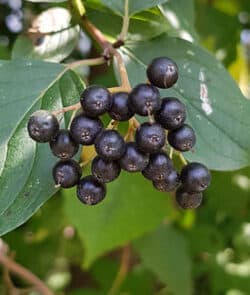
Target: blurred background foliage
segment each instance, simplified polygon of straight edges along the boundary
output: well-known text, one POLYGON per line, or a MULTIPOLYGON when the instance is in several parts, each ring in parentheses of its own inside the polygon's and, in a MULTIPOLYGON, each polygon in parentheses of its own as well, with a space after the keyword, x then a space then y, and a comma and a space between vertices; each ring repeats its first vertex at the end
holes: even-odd
MULTIPOLYGON (((57 294, 84 295, 115 294, 118 279, 119 289, 116 294, 197 295, 250 295, 250 168, 234 172, 213 172, 213 180, 211 186, 205 196, 202 207, 195 211, 182 212, 174 206, 171 197, 156 193, 149 185, 145 185, 141 177, 124 175, 122 183, 111 185, 110 189, 120 202, 116 207, 110 205, 110 215, 103 215, 98 210, 94 213, 88 207, 84 212, 84 225, 78 210, 78 202, 73 199, 71 191, 57 193, 25 224, 2 238, 14 253, 16 261, 25 266, 45 281, 57 294), (131 182, 140 187, 141 195, 136 199, 130 199, 131 182), (142 212, 131 212, 130 207, 133 203, 142 208, 142 212), (113 226, 106 227, 107 218, 114 220, 113 226), (121 211, 123 218, 118 218, 121 211)), ((167 30, 170 35, 176 35, 199 42, 215 55, 228 69, 246 97, 250 98, 250 7, 249 0, 198 0, 194 2, 188 1, 169 1, 169 13, 176 8, 177 2, 185 2, 186 8, 179 9, 179 19, 189 36, 176 31, 169 18, 169 23, 156 21, 157 13, 152 9, 135 15, 131 21, 131 38, 147 38, 146 31, 151 37, 167 30), (146 25, 140 19, 150 19, 150 23, 146 25), (190 22, 185 22, 186 17, 190 22)), ((26 2, 19 0, 0 0, 0 59, 9 59, 18 34, 26 29, 33 17, 48 8, 61 5, 65 7, 66 3, 46 4, 26 2)), ((121 22, 120 17, 100 5, 99 9, 93 9, 93 1, 88 4, 89 17, 101 28, 107 26, 108 20, 115 24, 106 30, 111 38, 118 34, 121 22)), ((88 83, 97 83, 109 86, 114 85, 115 78, 113 72, 101 66, 93 70, 85 69, 80 73, 88 83)), ((82 31, 80 41, 67 61, 96 55, 95 46, 82 31)), ((25 283, 13 275, 15 285, 23 288, 25 283)), ((5 283, 2 278, 0 285, 0 294, 5 294, 5 283)), ((109 206, 108 200, 105 206, 109 206)))

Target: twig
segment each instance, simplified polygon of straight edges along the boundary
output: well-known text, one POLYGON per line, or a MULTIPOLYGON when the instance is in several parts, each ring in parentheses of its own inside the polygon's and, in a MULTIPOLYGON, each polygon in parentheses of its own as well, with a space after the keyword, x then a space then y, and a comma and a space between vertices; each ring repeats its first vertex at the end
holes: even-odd
POLYGON ((113 48, 113 53, 117 61, 119 71, 121 82, 121 87, 125 89, 125 91, 128 91, 128 93, 131 89, 130 83, 128 77, 127 71, 121 55, 117 50, 113 48))
POLYGON ((135 128, 136 129, 140 127, 140 124, 135 117, 132 117, 130 120, 132 121, 135 128))
MULTIPOLYGON (((121 87, 128 91, 131 89, 126 69, 122 58, 120 53, 114 47, 106 38, 102 32, 93 24, 86 18, 85 11, 81 12, 83 4, 80 2, 75 0, 71 0, 71 4, 78 12, 80 19, 80 24, 83 29, 87 31, 96 42, 102 47, 103 51, 103 55, 104 59, 109 60, 113 56, 116 58, 120 74, 121 82, 121 87)), ((128 11, 128 0, 125 1, 124 22, 123 27, 121 32, 121 36, 124 37, 124 34, 127 34, 128 24, 129 20, 128 11)))
POLYGON ((112 119, 106 128, 106 129, 111 130, 117 129, 119 122, 115 120, 112 119))
POLYGON ((124 10, 123 23, 121 32, 117 41, 117 43, 120 41, 124 42, 126 39, 128 31, 129 25, 129 4, 128 0, 125 0, 124 3, 124 10))
POLYGON ((178 153, 179 158, 184 165, 187 165, 188 163, 181 152, 178 153))
POLYGON ((56 115, 70 111, 76 111, 80 109, 81 107, 81 106, 80 102, 77 103, 57 110, 56 110, 51 113, 56 116, 56 115))
POLYGON ((127 90, 125 89, 121 86, 116 86, 118 87, 114 87, 108 88, 108 89, 110 93, 124 92, 127 90))
POLYGON ((172 161, 174 151, 173 147, 170 147, 169 157, 172 161))
POLYGON ((126 245, 123 249, 121 259, 120 267, 113 283, 110 290, 109 289, 108 295, 116 295, 121 286, 126 276, 129 269, 130 258, 131 254, 131 250, 129 245, 126 245))
POLYGON ((133 141, 134 137, 134 134, 135 128, 133 120, 130 119, 129 122, 129 126, 126 134, 124 138, 124 139, 126 142, 129 141, 133 141))
POLYGON ((99 57, 97 58, 87 59, 76 61, 73 62, 66 65, 67 70, 68 69, 72 69, 82 66, 91 66, 100 65, 106 63, 106 59, 105 61, 104 57, 99 57))
POLYGON ((109 45, 110 47, 111 43, 107 41, 107 40, 101 31, 97 28, 87 19, 85 15, 84 14, 81 18, 81 25, 91 36, 102 48, 104 51, 109 45))
POLYGON ((10 258, 1 253, 0 254, 0 264, 1 264, 5 267, 11 272, 19 276, 25 280, 33 285, 35 289, 41 293, 43 295, 54 295, 54 294, 41 280, 28 270, 22 266, 15 262, 10 258))

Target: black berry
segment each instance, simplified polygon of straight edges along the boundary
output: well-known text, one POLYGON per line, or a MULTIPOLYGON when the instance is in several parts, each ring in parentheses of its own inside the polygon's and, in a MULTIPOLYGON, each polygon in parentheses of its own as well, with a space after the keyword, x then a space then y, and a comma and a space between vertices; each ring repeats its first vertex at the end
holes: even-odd
POLYGON ((185 188, 181 186, 181 187, 178 188, 176 192, 176 201, 179 206, 183 209, 194 209, 200 206, 203 198, 202 193, 188 193, 185 189, 185 188))
POLYGON ((166 129, 171 130, 176 129, 182 126, 186 118, 186 113, 185 106, 179 99, 170 97, 169 97, 162 99, 162 101, 161 107, 155 114, 155 120, 159 123, 166 129))
POLYGON ((146 116, 153 113, 159 109, 161 104, 160 94, 158 89, 154 86, 149 84, 140 84, 135 87, 134 87, 129 95, 129 102, 130 106, 134 112, 142 116, 146 116))
POLYGON ((150 155, 149 163, 146 168, 142 171, 142 174, 147 178, 154 181, 159 181, 163 180, 171 173, 173 169, 173 165, 172 162, 166 153, 162 151, 159 152, 154 154, 150 155))
POLYGON ((106 185, 98 181, 95 177, 91 175, 92 176, 87 176, 81 179, 78 184, 77 187, 77 196, 80 201, 88 205, 95 205, 99 203, 105 198, 106 192, 106 185))
POLYGON ((89 118, 82 114, 81 114, 77 116, 73 119, 73 120, 70 127, 70 132, 75 142, 76 142, 83 145, 90 145, 94 144, 94 141, 98 134, 102 131, 103 127, 103 125, 102 121, 98 118, 89 118))
POLYGON ((97 86, 93 85, 95 86, 90 86, 85 89, 82 94, 80 100, 83 109, 86 115, 90 117, 96 117, 103 114, 109 110, 111 105, 111 96, 109 92, 106 88, 99 86, 97 86))
POLYGON ((59 131, 56 135, 50 142, 50 147, 54 155, 62 159, 68 159, 73 157, 77 152, 79 148, 79 146, 73 139, 69 131, 64 129, 60 130, 59 131))
POLYGON ((59 185, 64 188, 68 188, 72 187, 77 184, 80 179, 81 175, 81 169, 79 165, 76 161, 69 159, 71 160, 62 160, 56 163, 53 169, 53 177, 56 185, 59 185))
POLYGON ((99 134, 95 141, 95 148, 98 155, 105 159, 110 160, 118 160, 122 156, 125 151, 125 144, 124 140, 120 134, 117 131, 113 130, 105 130, 99 134))
POLYGON ((166 175, 164 179, 159 181, 153 181, 153 184, 156 189, 163 192, 170 192, 175 190, 179 184, 179 177, 178 173, 174 170, 173 170, 169 173, 171 174, 166 175))
POLYGON ((134 113, 129 105, 128 93, 126 92, 117 92, 112 95, 112 102, 111 107, 109 111, 109 114, 112 119, 119 121, 125 121, 131 118, 134 114, 134 113))
POLYGON ((165 135, 165 130, 162 128, 160 124, 156 123, 151 123, 145 122, 137 129, 135 137, 136 139, 136 143, 139 149, 146 153, 153 153, 158 151, 164 146, 166 138, 165 135))
POLYGON ((185 124, 177 129, 169 131, 168 136, 168 140, 169 144, 177 150, 180 151, 184 151, 182 152, 188 151, 192 149, 196 142, 196 138, 194 130, 189 125, 185 124))
POLYGON ((118 163, 114 161, 110 161, 103 159, 99 156, 96 156, 92 162, 92 164, 91 168, 93 176, 99 181, 105 183, 110 182, 117 178, 119 176, 121 169, 118 163))
POLYGON ((191 192, 201 192, 205 190, 209 185, 211 180, 211 175, 207 167, 202 164, 194 162, 187 165, 182 169, 180 177, 182 184, 186 191, 191 192))
POLYGON ((120 164, 122 169, 123 169, 130 172, 138 172, 144 170, 147 165, 149 161, 149 159, 148 155, 143 152, 139 150, 134 142, 130 142, 126 144, 126 148, 125 152, 119 161, 120 164))
POLYGON ((166 57, 159 57, 152 60, 147 69, 147 75, 150 82, 154 85, 160 88, 168 88, 175 84, 178 79, 178 68, 175 62, 170 59, 166 57))
POLYGON ((58 132, 59 128, 59 124, 56 117, 49 112, 44 110, 38 110, 32 114, 28 122, 28 127, 27 125, 29 135, 32 139, 38 142, 49 142, 55 135, 58 132))

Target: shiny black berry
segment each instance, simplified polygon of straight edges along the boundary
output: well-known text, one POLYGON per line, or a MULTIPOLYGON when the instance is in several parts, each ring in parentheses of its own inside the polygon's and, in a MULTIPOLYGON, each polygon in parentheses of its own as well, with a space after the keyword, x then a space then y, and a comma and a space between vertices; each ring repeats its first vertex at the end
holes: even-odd
POLYGON ((90 205, 95 205, 99 203, 105 198, 106 192, 106 185, 98 181, 95 177, 91 175, 92 176, 87 176, 81 179, 78 184, 77 187, 77 196, 79 200, 85 204, 90 205))
POLYGON ((159 109, 160 109, 161 102, 159 90, 154 86, 149 84, 140 84, 135 87, 134 87, 129 95, 129 104, 132 110, 136 113, 142 116, 146 116, 150 114, 152 114, 159 109))
POLYGON ((139 150, 134 142, 128 142, 130 143, 126 143, 126 148, 125 152, 119 161, 121 168, 129 172, 138 172, 144 170, 147 165, 149 161, 149 156, 143 152, 139 150))
POLYGON ((153 184, 156 189, 163 192, 170 192, 175 190, 179 184, 179 177, 178 173, 174 170, 173 170, 169 173, 171 174, 166 175, 164 179, 159 181, 153 181, 153 184))
POLYGON ((38 110, 32 114, 28 122, 28 127, 27 125, 29 135, 32 139, 38 142, 49 142, 55 135, 58 132, 59 128, 59 124, 56 117, 49 112, 44 110, 38 110))
POLYGON ((73 139, 69 131, 67 130, 61 129, 63 130, 59 130, 59 131, 56 135, 50 142, 50 147, 54 155, 62 159, 68 159, 73 157, 77 152, 79 148, 79 146, 73 139))
POLYGON ((136 139, 136 143, 139 149, 146 153, 153 153, 158 151, 164 146, 166 138, 165 135, 165 130, 162 128, 160 124, 156 123, 151 123, 145 122, 137 129, 135 137, 136 139))
POLYGON ((117 92, 112 95, 112 102, 111 107, 109 111, 109 114, 112 119, 119 121, 125 121, 129 119, 134 115, 134 111, 132 109, 129 105, 128 93, 126 92, 117 92))
POLYGON ((178 68, 175 62, 172 60, 166 57, 159 57, 152 60, 147 69, 147 75, 150 82, 154 85, 160 88, 168 88, 175 84, 178 79, 178 68))
POLYGON ((180 177, 182 184, 183 187, 185 187, 185 190, 189 192, 201 192, 205 190, 209 186, 211 179, 211 175, 207 167, 202 164, 194 162, 188 164, 182 169, 180 177))
POLYGON ((105 130, 99 134, 95 141, 95 148, 98 155, 105 159, 110 160, 118 160, 124 154, 125 150, 125 144, 124 140, 120 134, 117 131, 113 130, 105 130))
POLYGON ((75 142, 76 142, 83 145, 90 145, 94 144, 94 141, 98 134, 102 131, 103 127, 103 125, 102 121, 98 118, 90 118, 82 114, 79 114, 81 115, 76 116, 73 120, 70 127, 70 132, 75 142))
POLYGON ((80 179, 81 175, 81 169, 79 165, 76 161, 70 159, 68 160, 62 160, 56 163, 53 169, 53 177, 56 185, 59 185, 64 188, 68 188, 72 187, 77 184, 80 179))
POLYGON ((115 161, 110 161, 103 159, 99 156, 96 156, 92 162, 91 170, 94 177, 99 181, 105 183, 111 182, 119 176, 121 169, 119 164, 115 161))
POLYGON ((176 192, 176 201, 179 206, 183 209, 194 209, 200 206, 201 205, 203 196, 202 193, 190 193, 186 191, 184 187, 182 187, 182 186, 178 188, 176 192))
POLYGON ((168 98, 163 98, 162 101, 161 107, 155 114, 155 120, 159 123, 166 129, 171 130, 176 129, 182 126, 186 118, 186 113, 185 106, 179 99, 170 97, 166 97, 168 98))
POLYGON ((147 178, 154 181, 159 181, 163 180, 172 172, 173 168, 173 164, 172 162, 166 153, 162 151, 150 155, 149 163, 146 168, 142 171, 142 174, 147 178))
POLYGON ((111 105, 111 96, 109 92, 106 88, 99 86, 97 86, 93 85, 95 86, 90 86, 85 89, 82 94, 80 100, 83 109, 86 115, 90 117, 95 117, 99 116, 103 114, 109 110, 111 105))
POLYGON ((196 137, 193 128, 186 124, 185 124, 177 129, 169 131, 168 136, 168 140, 169 144, 177 150, 183 152, 188 151, 192 149, 196 142, 196 137))

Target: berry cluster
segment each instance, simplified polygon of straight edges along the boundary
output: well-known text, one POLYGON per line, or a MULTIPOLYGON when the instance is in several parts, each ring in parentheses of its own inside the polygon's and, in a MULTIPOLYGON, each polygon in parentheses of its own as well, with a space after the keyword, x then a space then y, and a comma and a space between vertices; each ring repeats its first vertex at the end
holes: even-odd
POLYGON ((129 92, 119 92, 111 94, 108 89, 98 86, 90 86, 83 91, 80 100, 82 108, 82 113, 76 115, 71 124, 69 130, 59 128, 59 124, 57 118, 49 112, 42 110, 35 112, 30 118, 28 125, 29 136, 37 142, 49 142, 51 150, 55 156, 61 159, 53 168, 53 175, 56 185, 67 188, 77 185, 77 195, 80 201, 86 204, 93 205, 103 200, 106 194, 106 183, 111 182, 119 176, 121 169, 131 172, 141 172, 144 177, 152 181, 154 187, 158 190, 164 192, 176 191, 176 201, 183 208, 195 208, 200 205, 202 198, 202 193, 209 185, 211 176, 207 168, 199 163, 188 163, 179 174, 174 168, 173 162, 163 149, 167 142, 175 150, 182 152, 191 150, 195 144, 196 139, 194 131, 189 125, 184 123, 186 118, 186 112, 184 104, 178 99, 173 97, 166 97, 161 99, 158 88, 169 88, 178 80, 178 67, 170 58, 161 57, 152 60, 147 69, 147 75, 150 83, 143 83, 136 86, 129 92), (125 121, 131 119, 135 114, 148 117, 149 121, 136 127, 134 140, 126 142, 116 129, 105 129, 99 117, 107 112, 114 121, 125 121), (81 178, 81 169, 78 163, 71 159, 78 151, 80 145, 94 145, 97 155, 93 160, 91 166, 92 175, 81 178))

